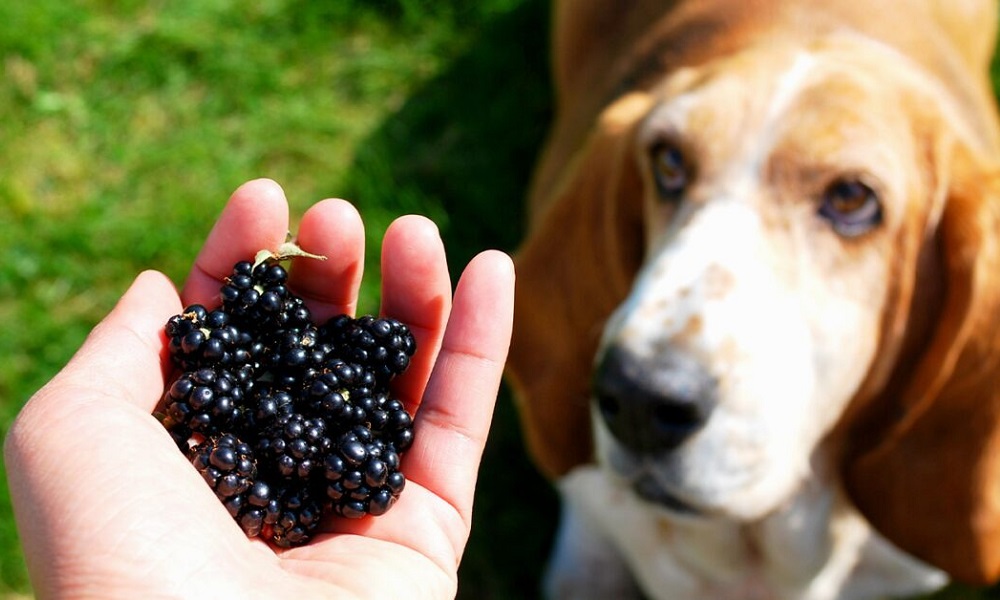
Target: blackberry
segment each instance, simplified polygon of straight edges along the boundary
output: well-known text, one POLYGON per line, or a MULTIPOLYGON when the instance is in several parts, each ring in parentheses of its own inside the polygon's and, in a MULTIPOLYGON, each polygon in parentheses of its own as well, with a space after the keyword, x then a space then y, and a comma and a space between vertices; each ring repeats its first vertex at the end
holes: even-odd
POLYGON ((386 384, 393 377, 405 371, 416 348, 415 339, 407 326, 393 319, 376 317, 367 315, 354 319, 346 315, 340 315, 329 320, 324 326, 325 331, 342 351, 340 358, 372 369, 375 378, 381 384, 386 384))
POLYGON ((225 284, 220 288, 220 293, 223 309, 230 315, 242 317, 255 306, 260 296, 260 291, 255 288, 255 284, 252 277, 253 265, 250 261, 240 261, 235 264, 231 273, 225 280, 225 284))
POLYGON ((252 276, 253 280, 267 291, 274 292, 276 298, 287 298, 289 295, 286 285, 288 275, 286 270, 274 259, 268 259, 255 266, 252 270, 252 276))
POLYGON ((320 372, 307 381, 308 387, 304 391, 311 398, 320 398, 329 393, 337 391, 345 392, 367 384, 366 373, 358 366, 339 359, 334 359, 323 364, 320 372))
POLYGON ((220 290, 223 310, 242 323, 246 323, 262 329, 274 329, 282 327, 300 327, 311 323, 311 315, 301 298, 291 294, 286 285, 287 273, 276 258, 268 258, 255 265, 248 261, 241 261, 236 264, 220 290))
MULTIPOLYGON (((245 533, 249 537, 256 537, 260 535, 265 527, 269 509, 272 505, 272 488, 266 481, 258 480, 253 482, 249 489, 245 492, 243 506, 238 514, 233 515, 245 533)), ((277 508, 273 508, 273 513, 277 514, 277 508)))
POLYGON ((239 518, 248 504, 246 494, 254 484, 257 470, 253 454, 249 446, 230 434, 210 438, 192 449, 190 458, 193 465, 202 476, 233 517, 239 518))
POLYGON ((364 422, 366 414, 362 405, 365 397, 371 397, 372 374, 359 366, 350 364, 338 359, 334 359, 324 365, 321 373, 308 380, 308 387, 304 391, 306 405, 312 414, 349 425, 364 422))
POLYGON ((310 372, 315 373, 323 363, 327 349, 319 343, 319 329, 310 324, 304 327, 277 330, 270 343, 271 352, 267 360, 267 365, 271 370, 278 385, 290 388, 309 377, 310 372))
POLYGON ((325 512, 352 518, 382 514, 395 503, 406 482, 400 470, 400 455, 413 444, 413 423, 402 402, 390 396, 389 383, 406 369, 415 350, 415 339, 405 325, 389 318, 339 316, 318 327, 304 301, 288 288, 288 273, 280 262, 286 258, 306 255, 294 247, 284 247, 275 254, 264 250, 251 261, 236 262, 220 289, 221 306, 214 309, 195 303, 169 319, 165 327, 171 361, 182 373, 165 389, 161 422, 248 537, 261 537, 279 546, 295 546, 309 541, 325 512))
POLYGON ((199 433, 207 435, 217 435, 229 428, 238 417, 242 400, 243 391, 235 379, 228 371, 220 369, 202 368, 197 370, 183 373, 168 389, 165 395, 164 426, 171 431, 199 433))
POLYGON ((240 351, 239 344, 241 340, 240 332, 230 323, 229 315, 221 310, 207 311, 202 305, 190 305, 182 314, 171 317, 166 326, 166 332, 169 340, 168 348, 174 364, 185 370, 190 370, 208 366, 232 366, 242 362, 248 362, 249 357, 246 351, 240 351))
POLYGON ((376 417, 371 417, 372 429, 392 444, 396 451, 402 452, 410 448, 413 441, 413 421, 400 400, 391 398, 383 394, 377 408, 376 417))
POLYGON ((259 456, 267 461, 280 476, 286 478, 308 479, 311 473, 331 446, 330 439, 326 436, 326 422, 319 418, 307 418, 298 412, 279 419, 265 430, 258 441, 256 448, 259 456))
POLYGON ((405 478, 399 470, 399 456, 392 445, 374 437, 369 429, 357 427, 339 437, 335 446, 337 451, 329 453, 323 463, 323 475, 325 479, 325 493, 335 513, 348 518, 360 518, 367 514, 380 515, 387 511, 399 496, 405 484, 405 478))
POLYGON ((243 432, 246 437, 254 440, 280 420, 288 417, 294 412, 293 396, 287 391, 265 384, 256 387, 251 391, 237 419, 235 428, 243 432))
POLYGON ((261 535, 270 540, 280 547, 289 547, 304 544, 309 540, 319 524, 322 516, 322 506, 315 500, 311 491, 306 487, 289 486, 281 488, 265 509, 264 524, 261 535))
POLYGON ((181 314, 175 315, 170 318, 164 328, 168 338, 168 347, 172 357, 182 352, 183 339, 192 332, 200 329, 201 325, 207 317, 208 313, 207 309, 203 305, 195 304, 184 308, 181 314))
POLYGON ((285 327, 290 328, 299 328, 307 326, 314 326, 311 313, 302 298, 295 296, 291 296, 285 302, 280 312, 277 316, 279 323, 285 327))

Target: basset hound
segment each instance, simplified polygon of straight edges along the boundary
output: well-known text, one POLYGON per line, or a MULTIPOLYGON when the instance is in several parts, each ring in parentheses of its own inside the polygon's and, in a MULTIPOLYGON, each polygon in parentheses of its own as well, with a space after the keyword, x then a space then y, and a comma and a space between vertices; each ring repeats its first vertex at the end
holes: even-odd
POLYGON ((988 73, 998 21, 997 0, 565 0, 554 3, 553 56, 557 114, 531 184, 526 235, 517 253, 516 325, 508 371, 531 456, 560 492, 563 513, 544 586, 552 598, 783 599, 883 598, 927 592, 954 580, 987 585, 1000 575, 1000 124, 988 73))

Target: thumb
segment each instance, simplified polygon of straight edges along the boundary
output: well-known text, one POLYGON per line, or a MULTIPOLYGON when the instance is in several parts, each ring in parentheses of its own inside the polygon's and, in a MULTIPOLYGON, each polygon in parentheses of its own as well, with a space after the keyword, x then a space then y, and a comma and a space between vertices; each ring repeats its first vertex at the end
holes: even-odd
POLYGON ((166 276, 156 271, 146 271, 139 274, 114 308, 92 331, 76 354, 58 375, 31 400, 44 401, 53 388, 60 390, 72 389, 94 391, 96 387, 107 397, 125 401, 150 413, 161 397, 170 363, 167 359, 164 326, 169 317, 180 312, 182 308, 176 289, 166 276))
POLYGON ((163 274, 148 270, 139 275, 114 308, 93 330, 68 364, 27 402, 9 428, 4 444, 4 453, 13 489, 20 474, 49 473, 48 469, 36 467, 52 454, 59 455, 64 447, 78 446, 85 449, 93 449, 88 441, 93 434, 85 432, 84 423, 95 421, 94 426, 104 428, 111 414, 129 413, 132 418, 150 414, 163 393, 165 368, 163 326, 171 313, 180 309, 176 290, 163 274))
POLYGON ((165 343, 163 328, 167 319, 181 309, 177 292, 164 275, 151 271, 140 274, 112 311, 99 323, 64 369, 26 404, 8 432, 4 447, 13 507, 28 567, 40 597, 56 596, 68 582, 115 581, 120 585, 136 584, 136 573, 149 585, 175 586, 205 567, 202 552, 210 556, 231 556, 245 545, 245 537, 150 413, 161 396, 164 387, 165 343), (195 553, 184 540, 206 540, 195 553), (187 506, 192 512, 180 519, 176 507, 187 506))

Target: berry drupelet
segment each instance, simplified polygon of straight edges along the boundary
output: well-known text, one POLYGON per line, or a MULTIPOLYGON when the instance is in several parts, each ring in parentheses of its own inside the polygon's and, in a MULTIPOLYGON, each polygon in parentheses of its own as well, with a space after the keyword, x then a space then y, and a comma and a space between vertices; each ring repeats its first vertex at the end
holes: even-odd
POLYGON ((160 416, 162 423, 248 537, 260 537, 284 548, 308 542, 324 514, 353 518, 384 514, 395 502, 405 485, 399 458, 413 443, 413 422, 403 403, 390 395, 390 382, 405 371, 417 347, 408 326, 386 317, 340 315, 316 325, 304 301, 288 288, 288 273, 280 263, 288 257, 310 256, 291 246, 275 254, 263 251, 252 261, 238 261, 220 288, 218 309, 194 303, 164 325, 172 363, 180 372, 166 388, 160 416))

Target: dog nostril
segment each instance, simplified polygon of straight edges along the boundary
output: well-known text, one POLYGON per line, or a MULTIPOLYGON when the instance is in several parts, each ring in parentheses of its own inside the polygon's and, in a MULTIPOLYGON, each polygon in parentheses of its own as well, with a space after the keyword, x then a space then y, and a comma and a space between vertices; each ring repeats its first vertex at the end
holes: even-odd
POLYGON ((704 420, 700 412, 693 404, 676 402, 655 405, 652 412, 653 420, 659 430, 667 432, 676 432, 700 426, 704 420))
POLYGON ((608 428, 610 433, 624 445, 636 451, 655 453, 670 450, 680 445, 705 425, 714 406, 716 382, 697 362, 681 354, 671 353, 651 358, 641 358, 618 347, 611 347, 604 355, 595 373, 593 396, 597 412, 608 428))
POLYGON ((602 394, 598 398, 598 407, 601 414, 606 420, 612 420, 617 417, 621 410, 621 406, 617 399, 611 396, 602 394))

